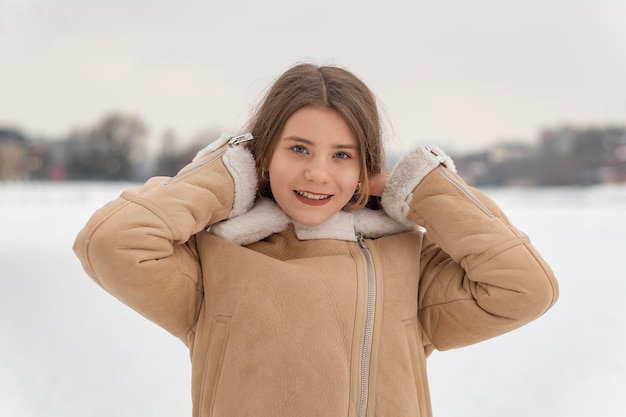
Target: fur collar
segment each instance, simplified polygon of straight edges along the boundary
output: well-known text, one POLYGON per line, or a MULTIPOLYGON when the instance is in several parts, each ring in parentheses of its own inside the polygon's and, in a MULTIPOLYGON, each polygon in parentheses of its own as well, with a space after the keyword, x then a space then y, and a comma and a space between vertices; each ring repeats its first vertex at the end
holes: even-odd
POLYGON ((241 215, 210 226, 209 232, 240 245, 247 245, 261 240, 275 233, 279 233, 286 229, 289 224, 293 222, 298 239, 302 240, 325 239, 335 239, 349 241, 356 241, 356 233, 360 233, 364 238, 377 238, 422 228, 417 225, 409 226, 403 225, 390 217, 382 210, 361 209, 352 211, 340 211, 325 222, 316 226, 307 226, 295 222, 284 213, 277 204, 269 199, 260 198, 250 210, 241 215))

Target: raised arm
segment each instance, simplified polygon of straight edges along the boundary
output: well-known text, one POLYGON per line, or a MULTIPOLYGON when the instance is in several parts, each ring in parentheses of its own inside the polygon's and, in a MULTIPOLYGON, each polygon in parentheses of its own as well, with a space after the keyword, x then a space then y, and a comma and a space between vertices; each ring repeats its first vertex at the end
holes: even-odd
POLYGON ((142 186, 124 191, 119 198, 109 203, 95 213, 78 235, 73 248, 88 275, 107 291, 146 317, 185 341, 188 332, 195 322, 203 293, 199 264, 193 236, 211 224, 245 212, 253 204, 257 179, 251 154, 238 146, 230 147, 223 140, 201 154, 174 177, 154 177, 142 186))
POLYGON ((402 160, 394 169, 383 194, 383 206, 390 215, 400 221, 417 223, 427 228, 421 258, 418 316, 428 343, 441 350, 468 345, 503 333, 519 327, 544 313, 557 300, 558 288, 553 272, 531 244, 527 236, 512 225, 496 204, 481 192, 467 185, 455 172, 453 162, 439 150, 420 148, 402 160))

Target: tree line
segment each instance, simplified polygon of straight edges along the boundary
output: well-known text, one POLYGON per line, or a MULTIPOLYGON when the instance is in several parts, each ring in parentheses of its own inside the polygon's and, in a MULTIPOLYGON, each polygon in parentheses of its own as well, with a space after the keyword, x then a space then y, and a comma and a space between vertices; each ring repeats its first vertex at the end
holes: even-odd
MULTIPOLYGON (((172 176, 191 160, 196 153, 219 135, 217 130, 198 137, 195 141, 182 147, 172 132, 163 135, 160 151, 153 155, 148 150, 148 127, 138 116, 114 113, 105 116, 91 127, 73 131, 64 137, 54 140, 43 138, 32 138, 17 129, 0 126, 0 180, 77 181, 143 181, 154 175, 172 176)), ((471 184, 479 186, 505 186, 516 185, 539 186, 562 186, 626 182, 626 126, 562 126, 544 130, 536 142, 502 142, 478 152, 452 155, 460 174, 471 184)), ((389 158, 390 165, 401 156, 391 154, 389 158)))
POLYGON ((207 135, 199 137, 197 142, 180 147, 173 133, 166 133, 162 139, 161 148, 155 156, 148 151, 148 127, 138 116, 116 113, 105 116, 92 127, 74 130, 62 138, 31 138, 17 129, 0 128, 0 180, 4 180, 103 181, 142 181, 154 175, 173 175, 193 157, 198 150, 217 137, 207 135), (200 140, 208 141, 201 144, 200 140))

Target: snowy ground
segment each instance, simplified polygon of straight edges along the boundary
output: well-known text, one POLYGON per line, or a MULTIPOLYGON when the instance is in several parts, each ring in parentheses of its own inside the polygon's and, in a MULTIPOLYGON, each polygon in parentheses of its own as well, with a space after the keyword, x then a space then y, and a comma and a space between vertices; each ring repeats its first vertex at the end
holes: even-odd
MULTIPOLYGON (((181 342, 110 297, 86 277, 70 248, 76 233, 94 210, 117 195, 128 184, 90 184, 28 185, 0 184, 0 416, 23 417, 127 417, 191 416, 188 352, 181 342)), ((622 397, 626 384, 626 276, 623 269, 626 256, 626 187, 598 187, 581 189, 513 189, 488 191, 520 229, 525 230, 556 272, 562 290, 558 304, 541 319, 517 331, 477 345, 455 351, 432 353, 429 364, 434 413, 436 417, 469 416, 493 417, 542 416, 625 416, 626 408, 622 397)))

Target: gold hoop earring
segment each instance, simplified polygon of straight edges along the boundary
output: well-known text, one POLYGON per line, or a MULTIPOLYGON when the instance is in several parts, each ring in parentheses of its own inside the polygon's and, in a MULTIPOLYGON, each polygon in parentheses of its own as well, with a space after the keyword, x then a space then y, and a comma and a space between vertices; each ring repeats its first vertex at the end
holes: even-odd
POLYGON ((269 172, 267 172, 267 176, 265 175, 266 173, 265 169, 263 167, 261 173, 261 178, 267 181, 270 181, 269 172))

